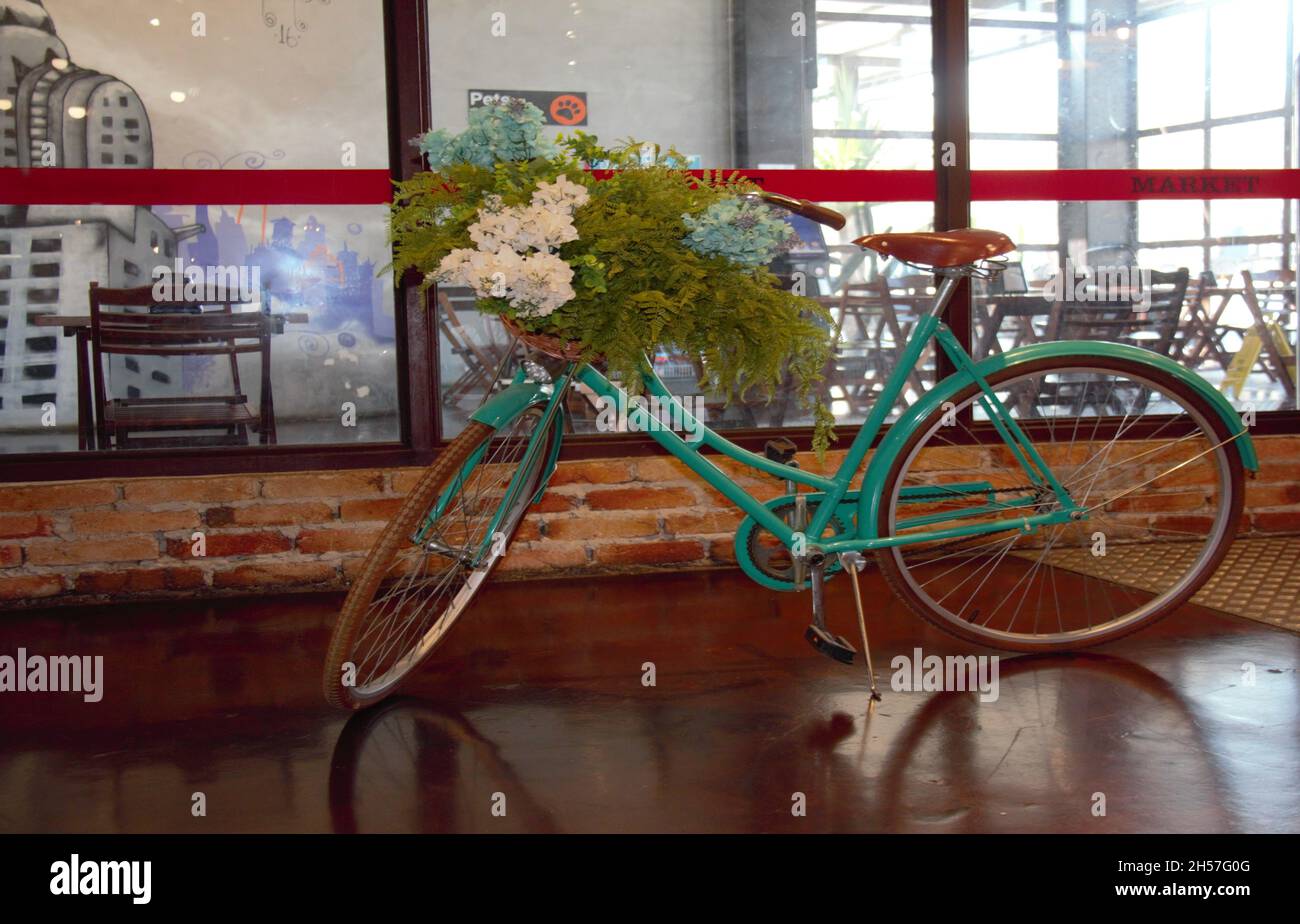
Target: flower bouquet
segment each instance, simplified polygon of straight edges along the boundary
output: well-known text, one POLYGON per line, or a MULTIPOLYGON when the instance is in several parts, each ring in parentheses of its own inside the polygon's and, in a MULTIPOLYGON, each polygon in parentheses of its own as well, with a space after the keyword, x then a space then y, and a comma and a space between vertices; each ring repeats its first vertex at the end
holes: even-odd
MULTIPOLYGON (((479 311, 499 315, 511 329, 567 358, 605 359, 610 377, 639 392, 646 355, 663 346, 702 358, 703 386, 731 398, 758 392, 770 396, 789 374, 806 404, 830 356, 829 317, 819 303, 784 290, 766 265, 797 240, 792 227, 763 202, 744 197, 757 188, 735 174, 708 173, 702 178, 678 166, 685 161, 676 151, 630 142, 614 148, 601 147, 594 136, 581 132, 553 141, 542 135, 542 112, 527 102, 515 102, 472 109, 468 128, 458 135, 436 130, 416 140, 431 169, 397 185, 392 224, 395 272, 416 268, 427 282, 472 288, 479 311)), ((820 401, 814 401, 815 449, 821 454, 832 438, 833 417, 820 401)))

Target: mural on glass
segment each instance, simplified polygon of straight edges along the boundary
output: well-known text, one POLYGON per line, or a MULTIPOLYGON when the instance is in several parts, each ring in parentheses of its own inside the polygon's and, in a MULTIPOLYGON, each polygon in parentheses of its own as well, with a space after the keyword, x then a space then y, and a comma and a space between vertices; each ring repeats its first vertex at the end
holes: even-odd
MULTIPOLYGON (((155 0, 122 0, 106 18, 103 5, 86 0, 0 0, 0 166, 26 168, 171 169, 387 168, 382 23, 379 6, 332 4, 327 0, 225 4, 205 15, 155 0)), ((0 205, 0 427, 5 452, 77 448, 77 340, 39 317, 87 315, 89 283, 116 289, 154 284, 164 267, 176 274, 193 267, 239 283, 237 311, 261 311, 277 318, 268 345, 276 443, 331 443, 398 439, 394 305, 390 276, 379 271, 389 262, 385 206, 294 206, 206 202, 151 207, 123 205, 0 205)), ((135 400, 226 393, 232 388, 228 356, 210 355, 109 356, 106 371, 109 397, 135 400)), ((255 361, 239 358, 240 389, 254 408, 264 399, 255 361)))

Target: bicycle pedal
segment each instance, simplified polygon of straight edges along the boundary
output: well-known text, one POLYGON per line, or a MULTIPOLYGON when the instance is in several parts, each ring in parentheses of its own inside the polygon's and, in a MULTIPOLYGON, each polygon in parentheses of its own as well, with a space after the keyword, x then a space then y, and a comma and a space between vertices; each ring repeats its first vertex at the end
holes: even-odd
POLYGON ((770 460, 782 464, 791 464, 797 452, 797 446, 791 439, 780 437, 766 441, 764 448, 765 456, 770 460))
POLYGON ((841 636, 835 635, 827 630, 811 624, 805 632, 805 639, 820 653, 838 662, 851 665, 855 662, 856 650, 841 636))

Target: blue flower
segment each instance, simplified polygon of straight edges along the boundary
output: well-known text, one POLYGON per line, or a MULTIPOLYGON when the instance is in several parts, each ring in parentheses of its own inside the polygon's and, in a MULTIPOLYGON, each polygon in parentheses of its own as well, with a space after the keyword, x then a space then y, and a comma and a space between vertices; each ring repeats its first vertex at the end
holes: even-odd
POLYGON ((554 142, 542 135, 543 117, 539 108, 523 100, 516 99, 504 104, 493 104, 475 108, 470 111, 467 130, 453 137, 445 130, 430 131, 413 142, 425 154, 431 169, 440 170, 457 163, 465 163, 490 169, 501 161, 525 161, 540 157, 552 157, 559 151, 554 142))
POLYGON ((689 232, 683 243, 690 249, 704 256, 718 256, 745 266, 762 266, 789 249, 797 241, 797 235, 792 227, 765 205, 738 197, 725 199, 714 203, 698 216, 684 215, 683 219, 689 232))

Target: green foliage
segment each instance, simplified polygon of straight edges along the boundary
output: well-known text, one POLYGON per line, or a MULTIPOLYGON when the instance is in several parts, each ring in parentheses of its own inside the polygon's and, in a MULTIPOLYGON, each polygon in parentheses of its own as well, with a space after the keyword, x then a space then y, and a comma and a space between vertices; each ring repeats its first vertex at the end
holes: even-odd
MULTIPOLYGON (((637 393, 646 356, 660 346, 701 357, 706 375, 700 386, 730 398, 769 396, 790 378, 806 404, 830 357, 829 314, 817 302, 787 292, 766 268, 745 266, 720 256, 703 256, 686 246, 688 216, 699 216, 712 205, 756 188, 735 174, 709 173, 702 180, 670 165, 686 162, 676 150, 662 151, 629 141, 613 149, 602 148, 594 136, 580 132, 560 139, 560 155, 487 167, 458 162, 397 184, 391 228, 396 273, 413 267, 426 275, 426 284, 450 250, 473 247, 468 230, 488 196, 499 196, 505 206, 527 204, 537 183, 562 175, 588 189, 590 198, 572 216, 580 237, 561 246, 558 253, 573 268, 575 297, 543 318, 519 318, 503 299, 482 298, 477 304, 481 311, 510 316, 527 329, 581 343, 590 357, 604 356, 610 376, 637 393), (583 166, 614 167, 613 173, 599 179, 583 166)), ((830 412, 817 401, 815 449, 821 454, 833 437, 830 412)))

